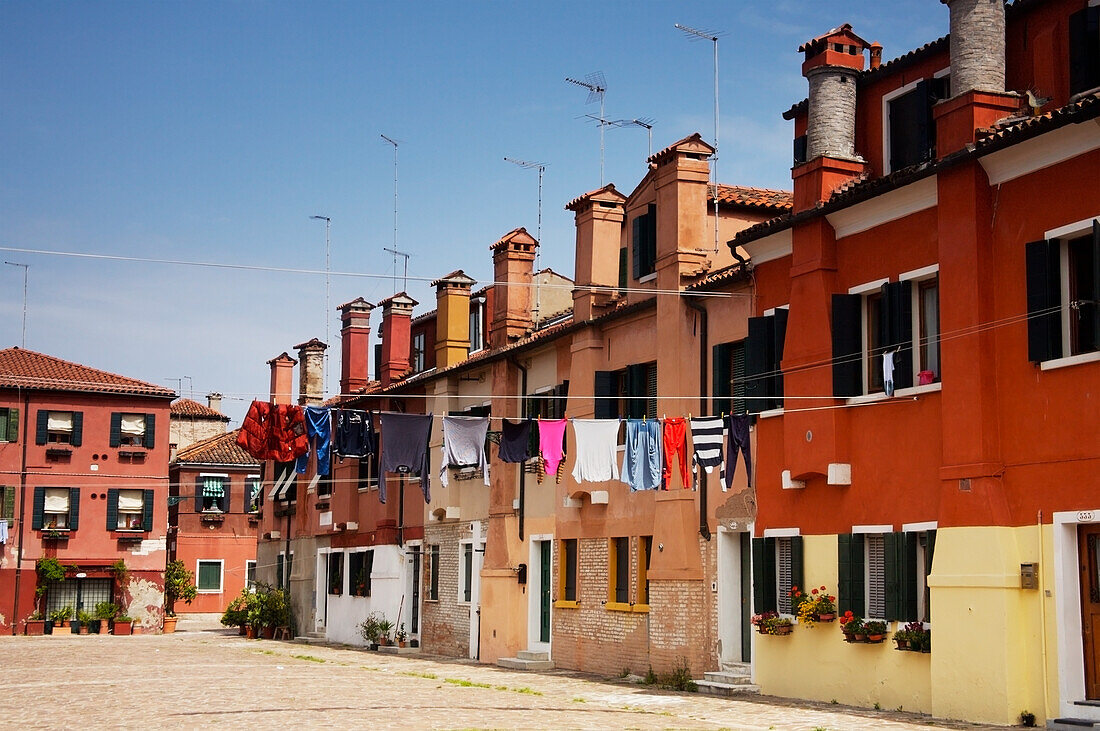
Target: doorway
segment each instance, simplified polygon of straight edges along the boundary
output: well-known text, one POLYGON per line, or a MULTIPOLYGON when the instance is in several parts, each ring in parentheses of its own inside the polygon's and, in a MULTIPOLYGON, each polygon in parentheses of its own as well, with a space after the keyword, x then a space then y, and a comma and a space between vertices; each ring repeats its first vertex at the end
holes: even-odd
POLYGON ((550 653, 551 638, 552 572, 551 568, 552 548, 552 536, 532 536, 528 574, 528 651, 550 653))
POLYGON ((1089 700, 1100 700, 1100 562, 1097 555, 1100 538, 1100 524, 1088 524, 1078 526, 1079 582, 1080 580, 1082 634, 1085 680, 1085 698, 1089 700))
POLYGON ((718 568, 717 577, 720 651, 718 660, 725 663, 742 663, 751 661, 752 634, 750 630, 751 608, 751 547, 749 532, 731 530, 720 527, 718 534, 718 568))

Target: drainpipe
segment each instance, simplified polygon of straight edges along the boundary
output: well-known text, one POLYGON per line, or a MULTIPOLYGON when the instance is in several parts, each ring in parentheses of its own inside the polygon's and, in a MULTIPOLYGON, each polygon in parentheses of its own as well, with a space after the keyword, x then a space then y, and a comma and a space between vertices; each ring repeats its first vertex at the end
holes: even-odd
MULTIPOLYGON (((520 541, 524 541, 525 505, 525 463, 520 463, 519 491, 518 530, 518 536, 520 541)), ((528 370, 512 355, 508 360, 521 372, 521 395, 525 398, 521 405, 521 415, 524 419, 528 416, 526 406, 526 400, 528 381, 528 370)))
MULTIPOLYGON (((699 313, 699 341, 700 347, 699 354, 700 388, 700 416, 708 412, 706 392, 707 372, 708 332, 708 314, 706 308, 690 297, 686 297, 684 301, 688 307, 699 313)), ((707 517, 708 511, 707 486, 705 472, 698 472, 696 478, 699 484, 700 502, 699 534, 708 541, 712 540, 707 517)))
POLYGON ((29 419, 29 394, 24 394, 23 403, 23 419, 22 434, 23 438, 20 477, 20 509, 19 516, 18 549, 16 555, 16 565, 13 608, 10 625, 14 636, 18 633, 18 610, 20 594, 25 535, 26 478, 27 474, 27 454, 29 419))

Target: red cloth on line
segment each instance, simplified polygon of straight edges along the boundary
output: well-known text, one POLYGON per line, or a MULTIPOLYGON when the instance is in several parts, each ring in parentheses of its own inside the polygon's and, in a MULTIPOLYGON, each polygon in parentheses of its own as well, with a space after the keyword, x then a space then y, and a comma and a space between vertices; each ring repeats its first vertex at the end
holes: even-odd
POLYGON ((281 462, 289 462, 308 451, 309 443, 306 431, 304 411, 299 405, 276 405, 256 400, 250 406, 237 437, 237 443, 256 459, 269 459, 281 462))
POLYGON ((671 479, 673 460, 679 454, 680 472, 684 489, 690 489, 692 485, 689 473, 687 443, 687 423, 685 418, 664 418, 663 434, 665 465, 663 474, 664 482, 664 489, 669 489, 671 479))

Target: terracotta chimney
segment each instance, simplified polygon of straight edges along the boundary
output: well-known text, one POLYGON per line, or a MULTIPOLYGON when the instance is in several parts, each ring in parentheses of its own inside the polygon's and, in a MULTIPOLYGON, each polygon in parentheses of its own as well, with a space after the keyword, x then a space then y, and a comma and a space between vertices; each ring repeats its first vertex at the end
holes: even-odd
POLYGON ((882 44, 876 41, 871 43, 869 47, 870 51, 870 64, 869 62, 870 69, 876 69, 880 67, 882 62, 882 56, 883 48, 882 44))
POLYGON ((575 320, 580 321, 591 319, 598 309, 611 304, 613 290, 594 291, 585 285, 612 288, 618 286, 622 227, 625 214, 624 207, 626 197, 617 191, 612 183, 602 188, 585 194, 571 201, 565 208, 575 213, 576 238, 575 259, 575 281, 578 286, 573 292, 575 320))
POLYGON ((290 404, 292 400, 293 380, 293 369, 297 362, 285 352, 267 362, 270 367, 270 382, 269 401, 273 404, 290 404))
POLYGON ((516 228, 489 247, 493 253, 494 269, 494 291, 492 321, 490 331, 490 345, 494 348, 501 347, 526 335, 533 323, 531 304, 533 300, 532 283, 535 252, 539 244, 524 228, 516 228))
POLYGON ((383 309, 381 328, 382 347, 381 368, 380 372, 382 387, 388 386, 409 370, 409 362, 411 342, 411 312, 418 303, 404 292, 400 292, 378 303, 383 309))
POLYGON ((220 413, 222 400, 223 397, 221 393, 216 392, 212 392, 207 395, 208 407, 209 408, 220 413))
MULTIPOLYGON (((710 166, 708 160, 715 151, 697 132, 678 141, 648 158, 657 166, 653 184, 656 193, 655 248, 656 285, 660 289, 679 289, 683 284, 682 278, 689 273, 698 273, 706 261, 708 214, 713 215, 708 207, 710 166)), ((627 217, 633 217, 636 211, 630 210, 627 217)), ((633 229, 632 218, 627 223, 633 229)))
POLYGON ((468 357, 470 350, 470 296, 471 288, 475 281, 464 274, 463 270, 458 270, 432 282, 432 286, 436 286, 437 298, 436 335, 435 348, 437 368, 443 368, 459 363, 468 357))
POLYGON ((340 393, 347 394, 365 388, 370 379, 369 362, 370 316, 373 305, 360 297, 338 307, 342 321, 341 338, 341 366, 340 393))
POLYGON ((328 346, 316 338, 307 341, 294 346, 298 352, 300 365, 299 382, 299 405, 319 406, 324 400, 324 353, 328 346))

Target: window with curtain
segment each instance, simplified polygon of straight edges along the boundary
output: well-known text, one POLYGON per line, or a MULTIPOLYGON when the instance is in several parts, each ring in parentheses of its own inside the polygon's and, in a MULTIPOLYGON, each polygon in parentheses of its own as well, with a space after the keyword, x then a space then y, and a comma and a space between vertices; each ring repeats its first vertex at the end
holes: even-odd
POLYGON ((45 495, 43 513, 43 527, 50 528, 64 529, 69 527, 70 501, 70 490, 66 488, 45 488, 45 495))
POLYGON ((120 446, 142 446, 145 444, 146 422, 145 414, 122 414, 120 425, 120 446))
POLYGON ((228 478, 224 476, 205 475, 201 477, 202 489, 201 495, 202 499, 203 512, 225 512, 228 478))
POLYGON ((122 530, 143 530, 144 497, 144 491, 139 489, 122 489, 118 493, 117 529, 122 530))

